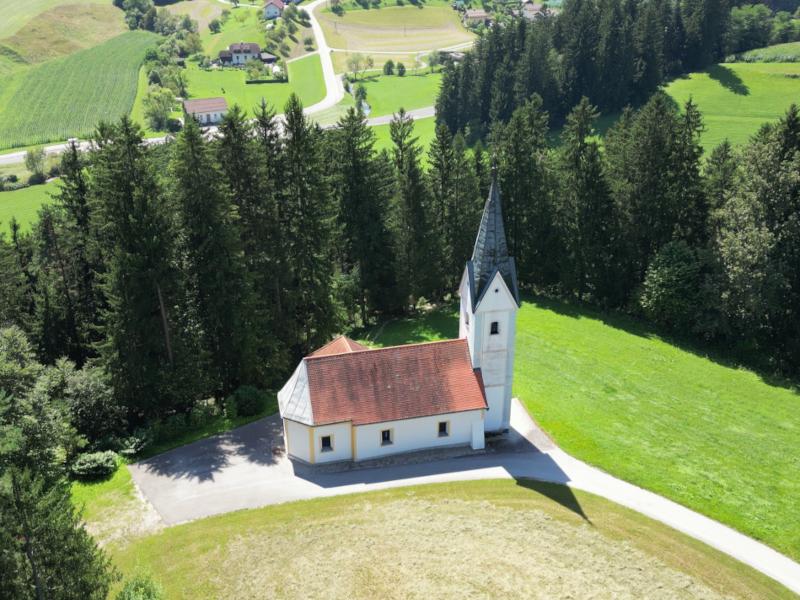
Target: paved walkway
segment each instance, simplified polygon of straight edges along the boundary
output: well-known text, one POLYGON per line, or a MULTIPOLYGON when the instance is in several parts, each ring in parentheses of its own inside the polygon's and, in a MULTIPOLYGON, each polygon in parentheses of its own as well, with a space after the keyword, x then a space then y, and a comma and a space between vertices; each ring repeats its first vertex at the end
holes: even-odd
POLYGON ((281 425, 278 417, 271 417, 221 435, 186 446, 129 467, 134 480, 168 525, 231 511, 291 501, 428 483, 485 479, 530 478, 564 484, 604 497, 677 529, 751 566, 800 594, 800 565, 774 550, 730 528, 658 495, 615 478, 572 457, 554 445, 535 424, 516 399, 512 408, 511 441, 507 449, 501 452, 465 456, 422 463, 389 465, 379 468, 320 473, 296 468, 284 457, 281 425))

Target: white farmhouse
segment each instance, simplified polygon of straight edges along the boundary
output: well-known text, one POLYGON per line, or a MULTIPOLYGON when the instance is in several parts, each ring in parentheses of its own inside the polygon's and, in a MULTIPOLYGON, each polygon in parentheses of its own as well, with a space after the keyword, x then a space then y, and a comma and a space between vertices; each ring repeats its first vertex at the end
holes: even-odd
POLYGON ((499 188, 494 175, 471 260, 467 262, 460 288, 461 301, 459 339, 375 349, 370 349, 341 336, 303 359, 278 395, 287 451, 291 458, 309 464, 373 459, 400 453, 455 446, 483 449, 486 433, 501 432, 509 428, 516 319, 519 301, 514 260, 509 256, 503 225, 499 188))
POLYGON ((224 97, 217 97, 215 98, 208 98, 188 100, 184 101, 183 106, 185 114, 189 117, 196 119, 200 125, 213 125, 220 122, 227 112, 228 106, 224 97))

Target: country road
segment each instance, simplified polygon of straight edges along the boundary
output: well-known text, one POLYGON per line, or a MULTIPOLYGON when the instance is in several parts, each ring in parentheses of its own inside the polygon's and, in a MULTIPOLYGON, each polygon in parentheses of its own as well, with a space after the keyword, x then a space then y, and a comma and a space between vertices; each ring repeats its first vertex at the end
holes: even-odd
MULTIPOLYGON (((312 29, 320 58, 326 90, 326 96, 319 102, 304 109, 304 113, 310 116, 336 106, 344 97, 345 93, 342 80, 335 72, 331 55, 333 51, 328 45, 320 25, 314 13, 314 9, 328 0, 315 0, 304 7, 308 12, 312 29)), ((4 154, 0 154, 0 166, 20 164, 24 162, 26 151, 18 151, 4 154)), ((426 107, 406 112, 413 119, 422 119, 435 116, 434 107, 426 107)), ((45 146, 44 151, 47 156, 62 154, 70 145, 66 142, 45 146)), ((392 114, 373 118, 367 120, 367 126, 376 126, 388 124, 392 118, 392 114)), ((144 139, 145 144, 160 144, 165 142, 167 136, 144 139)), ((91 148, 91 141, 78 141, 78 147, 82 150, 87 150, 91 148)), ((240 4, 241 7, 261 8, 260 6, 244 4, 240 4)), ((209 128, 212 135, 216 132, 216 128, 209 128)), ((218 0, 223 3, 230 4, 230 0, 218 0)), ((326 125, 322 128, 330 128, 334 125, 326 125)))

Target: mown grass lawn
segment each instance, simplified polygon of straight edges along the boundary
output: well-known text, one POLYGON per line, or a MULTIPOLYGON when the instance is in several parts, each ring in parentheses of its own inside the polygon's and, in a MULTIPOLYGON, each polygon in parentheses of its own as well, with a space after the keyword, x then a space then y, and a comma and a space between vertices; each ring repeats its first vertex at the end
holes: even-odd
POLYGON ((548 597, 587 597, 602 593, 610 597, 790 598, 788 590, 729 557, 660 524, 603 499, 558 485, 502 480, 428 485, 284 504, 261 509, 240 511, 165 529, 158 533, 109 546, 114 561, 126 575, 143 568, 161 582, 169 598, 325 598, 548 597))
MULTIPOLYGON (((795 559, 800 559, 800 511, 796 510, 800 487, 800 396, 795 389, 781 381, 770 381, 755 373, 706 355, 700 350, 671 343, 636 321, 549 301, 525 302, 518 315, 514 392, 540 424, 568 452, 626 480, 656 492, 725 523, 782 551, 795 559)), ((366 337, 376 344, 389 345, 457 336, 457 316, 451 311, 438 311, 416 320, 393 321, 366 337)))
MULTIPOLYGON (((411 110, 433 106, 441 83, 441 72, 431 73, 427 69, 420 69, 418 74, 409 74, 404 77, 368 74, 350 83, 353 89, 362 84, 367 90, 367 102, 370 106, 369 118, 394 114, 401 108, 411 110)), ((336 123, 355 102, 352 94, 345 93, 343 100, 334 107, 313 115, 314 120, 323 125, 336 123)))
POLYGON ((33 223, 38 220, 38 210, 46 203, 50 201, 50 195, 58 192, 58 185, 55 181, 46 184, 26 187, 19 190, 0 192, 0 233, 8 234, 10 221, 14 218, 18 221, 23 231, 28 231, 33 223))
POLYGON ((246 75, 243 70, 231 68, 216 70, 203 70, 195 65, 188 66, 185 72, 187 79, 191 98, 225 97, 230 105, 237 104, 250 114, 260 105, 262 98, 278 112, 282 113, 287 100, 292 92, 296 93, 307 108, 325 97, 325 88, 320 60, 318 54, 288 63, 289 82, 283 83, 246 84, 246 75))
POLYGON ((430 73, 428 69, 420 69, 418 74, 408 74, 402 77, 379 75, 368 76, 354 83, 354 87, 362 83, 367 91, 367 103, 371 106, 370 118, 395 113, 401 108, 408 110, 434 106, 441 82, 441 72, 430 73))
POLYGON ((766 121, 773 121, 782 116, 791 103, 800 101, 800 63, 731 63, 716 65, 702 72, 697 72, 673 81, 666 88, 666 92, 681 106, 691 97, 702 113, 706 130, 701 137, 701 142, 707 153, 726 138, 733 144, 744 144, 766 121))
MULTIPOLYGON (((434 139, 436 122, 434 117, 419 119, 414 121, 414 135, 418 138, 418 142, 423 151, 422 162, 427 165, 427 153, 431 143, 434 139)), ((390 124, 372 127, 376 137, 375 146, 377 150, 387 149, 391 152, 394 146, 390 136, 390 124)))

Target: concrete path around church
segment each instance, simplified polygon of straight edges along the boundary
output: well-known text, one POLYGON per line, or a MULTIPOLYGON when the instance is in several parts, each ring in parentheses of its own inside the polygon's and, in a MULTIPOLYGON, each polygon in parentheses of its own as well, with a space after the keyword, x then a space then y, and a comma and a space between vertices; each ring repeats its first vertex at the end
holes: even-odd
POLYGON ((601 496, 662 522, 731 556, 780 582, 800 595, 800 565, 769 547, 730 528, 658 495, 618 479, 572 457, 560 449, 539 429, 519 402, 514 400, 511 418, 511 443, 507 451, 459 457, 414 464, 401 464, 339 472, 306 472, 295 468, 283 453, 282 426, 276 415, 218 436, 203 440, 129 466, 134 480, 167 525, 237 510, 284 502, 428 483, 483 479, 528 478, 564 484, 601 496))

